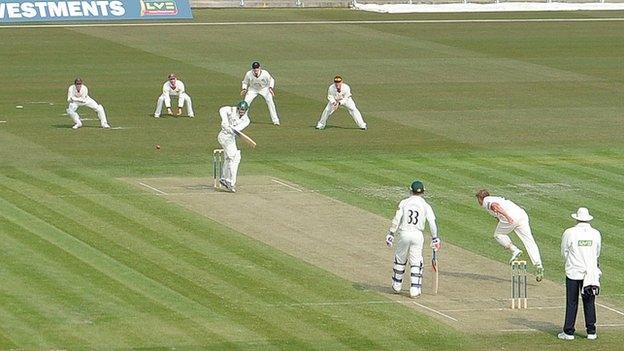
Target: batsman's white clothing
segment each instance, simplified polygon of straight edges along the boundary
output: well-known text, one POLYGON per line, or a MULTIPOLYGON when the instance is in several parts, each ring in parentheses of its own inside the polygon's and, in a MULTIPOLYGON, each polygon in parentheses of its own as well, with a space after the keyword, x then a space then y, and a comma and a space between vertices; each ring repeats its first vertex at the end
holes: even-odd
POLYGON ((407 262, 410 261, 411 286, 409 294, 413 296, 421 294, 423 263, 423 231, 425 228, 425 222, 428 222, 432 237, 437 237, 437 229, 435 215, 432 208, 421 196, 414 195, 401 201, 394 217, 390 229, 390 233, 398 232, 398 237, 395 243, 395 251, 393 273, 393 287, 397 287, 400 289, 407 262))
POLYGON ((328 103, 321 115, 320 119, 317 124, 317 128, 321 129, 325 128, 328 119, 331 114, 341 106, 343 106, 347 108, 350 114, 359 128, 366 129, 367 125, 364 121, 360 112, 354 102, 349 85, 343 82, 339 92, 334 84, 330 85, 328 89, 328 103), (334 106, 337 102, 338 106, 334 106))
POLYGON ((172 86, 170 82, 168 81, 163 84, 163 92, 158 98, 156 110, 154 114, 155 117, 160 117, 162 111, 163 103, 167 109, 171 107, 171 96, 178 96, 178 107, 182 109, 186 102, 189 117, 194 117, 194 111, 193 111, 191 98, 185 91, 185 86, 183 82, 177 79, 175 86, 172 86))
POLYGON ((270 115, 271 119, 274 124, 279 124, 280 122, 276 109, 272 94, 269 88, 274 89, 275 81, 268 71, 264 70, 261 70, 257 78, 253 73, 253 69, 246 73, 242 82, 242 89, 247 90, 244 100, 250 105, 255 98, 260 95, 265 99, 270 115))
POLYGON ((221 130, 218 136, 218 141, 224 150, 225 157, 224 162, 222 167, 223 171, 222 177, 233 186, 235 187, 238 168, 241 158, 241 152, 237 147, 235 138, 236 132, 240 132, 250 124, 250 120, 246 112, 242 117, 240 117, 236 106, 223 106, 219 111, 221 118, 221 130))
POLYGON ((483 199, 482 207, 490 214, 498 219, 498 223, 494 233, 494 238, 504 247, 513 252, 519 250, 512 242, 508 234, 514 231, 522 241, 533 265, 538 266, 542 265, 539 249, 533 237, 531 230, 527 213, 519 206, 511 201, 501 197, 492 196, 488 196, 483 199), (505 217, 501 214, 494 212, 491 207, 493 203, 497 203, 508 216, 513 220, 513 224, 510 224, 505 217))
POLYGON ((88 90, 87 86, 83 84, 79 91, 76 85, 71 85, 68 89, 67 99, 68 103, 67 113, 71 117, 75 124, 72 128, 76 129, 82 127, 82 122, 78 113, 77 114, 77 109, 82 106, 88 107, 97 112, 97 116, 100 121, 102 128, 111 128, 108 124, 104 107, 88 96, 88 90))

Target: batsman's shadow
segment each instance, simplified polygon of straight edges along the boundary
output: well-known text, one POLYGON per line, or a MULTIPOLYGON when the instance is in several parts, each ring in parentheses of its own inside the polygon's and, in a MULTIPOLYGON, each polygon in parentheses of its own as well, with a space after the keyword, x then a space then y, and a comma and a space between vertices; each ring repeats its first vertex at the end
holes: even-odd
POLYGON ((189 185, 183 186, 184 189, 189 190, 211 190, 213 189, 213 185, 212 184, 206 185, 208 184, 197 184, 195 185, 189 185))

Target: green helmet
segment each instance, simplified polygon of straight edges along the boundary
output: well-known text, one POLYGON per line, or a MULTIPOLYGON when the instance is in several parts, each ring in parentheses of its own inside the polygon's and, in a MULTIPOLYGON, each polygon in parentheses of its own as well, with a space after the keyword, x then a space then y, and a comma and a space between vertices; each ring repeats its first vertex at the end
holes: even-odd
POLYGON ((249 108, 249 104, 245 101, 243 100, 238 103, 237 106, 236 106, 238 110, 243 110, 247 111, 249 108))

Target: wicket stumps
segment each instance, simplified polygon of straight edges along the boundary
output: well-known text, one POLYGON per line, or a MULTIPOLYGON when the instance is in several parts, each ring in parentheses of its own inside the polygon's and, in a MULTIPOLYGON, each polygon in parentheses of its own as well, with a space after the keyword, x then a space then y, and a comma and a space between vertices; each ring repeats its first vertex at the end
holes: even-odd
POLYGON ((213 158, 212 162, 213 168, 213 184, 214 188, 222 188, 220 181, 222 177, 223 173, 224 153, 224 149, 213 149, 213 158))
POLYGON ((527 281, 527 261, 513 261, 511 264, 511 279, 512 283, 511 294, 512 295, 511 306, 512 309, 518 309, 527 308, 527 300, 528 296, 527 281))

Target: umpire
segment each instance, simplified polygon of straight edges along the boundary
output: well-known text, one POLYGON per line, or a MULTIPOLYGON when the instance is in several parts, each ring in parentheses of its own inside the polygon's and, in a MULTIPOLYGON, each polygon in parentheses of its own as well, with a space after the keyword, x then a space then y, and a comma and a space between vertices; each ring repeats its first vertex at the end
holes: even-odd
POLYGON ((562 333, 557 334, 559 339, 568 340, 574 340, 575 322, 577 313, 579 292, 581 293, 587 334, 587 339, 593 340, 597 339, 596 326, 595 296, 599 293, 599 280, 601 273, 598 263, 601 246, 601 235, 599 231, 591 227, 589 222, 593 219, 587 208, 581 207, 576 213, 571 215, 577 222, 575 226, 568 229, 562 235, 561 252, 565 259, 566 283, 566 305, 565 322, 562 333))

